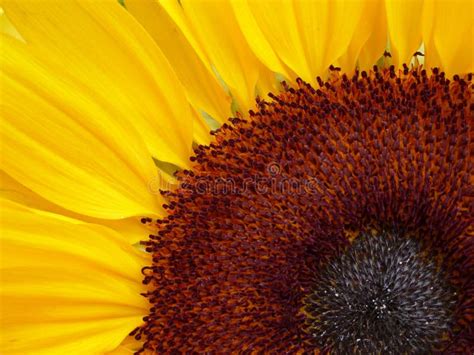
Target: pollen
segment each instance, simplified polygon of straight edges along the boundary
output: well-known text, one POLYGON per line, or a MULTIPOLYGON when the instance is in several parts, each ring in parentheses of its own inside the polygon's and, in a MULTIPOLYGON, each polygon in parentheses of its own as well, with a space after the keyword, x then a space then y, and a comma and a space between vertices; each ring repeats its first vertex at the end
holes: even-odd
POLYGON ((356 72, 351 78, 334 67, 327 81, 318 78, 316 87, 299 80, 292 84, 283 83, 283 91, 258 102, 247 118, 237 115, 215 132, 211 145, 196 147, 192 169, 178 172, 179 189, 165 192, 167 217, 153 222, 158 228, 143 245, 152 256, 152 264, 143 269, 150 310, 142 326, 132 333, 144 343, 141 353, 188 352, 357 353, 357 349, 388 353, 413 350, 470 353, 474 345, 474 250, 473 121, 472 75, 449 79, 439 70, 410 69, 406 66, 401 70, 375 68, 368 72, 356 72), (365 296, 359 299, 357 287, 339 286, 365 279, 365 296), (367 249, 378 248, 369 265, 364 264, 367 249), (383 319, 392 322, 392 330, 378 327, 383 319), (386 289, 379 290, 384 277, 393 281, 385 283, 386 289), (336 332, 349 321, 353 328, 336 332), (348 337, 337 345, 336 335, 348 337), (419 347, 402 344, 401 339, 419 347), (411 328, 404 325, 411 318, 411 328), (351 313, 349 305, 357 308, 351 313))

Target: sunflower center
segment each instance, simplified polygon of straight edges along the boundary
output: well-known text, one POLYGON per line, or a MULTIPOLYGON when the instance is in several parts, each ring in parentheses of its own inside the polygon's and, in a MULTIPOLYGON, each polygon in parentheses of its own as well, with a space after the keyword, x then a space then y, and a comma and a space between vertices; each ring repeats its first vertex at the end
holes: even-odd
POLYGON ((311 334, 320 347, 328 347, 339 353, 376 353, 380 352, 398 354, 407 352, 414 353, 429 351, 450 327, 454 296, 433 261, 424 254, 416 240, 405 238, 395 233, 382 233, 376 236, 365 234, 355 240, 348 250, 330 263, 318 277, 314 288, 305 301, 305 311, 308 316, 311 334))
POLYGON ((317 87, 299 80, 291 84, 282 84, 282 92, 257 101, 257 106, 245 116, 239 114, 213 133, 214 138, 210 146, 198 146, 192 159, 192 170, 178 171, 179 188, 165 192, 167 217, 153 222, 157 230, 143 244, 152 256, 152 264, 142 269, 151 310, 134 336, 144 341, 143 352, 156 353, 354 353, 424 353, 440 349, 452 353, 472 353, 472 310, 474 306, 473 174, 474 168, 472 77, 448 79, 438 70, 375 68, 371 72, 357 72, 351 77, 333 68, 326 82, 317 77, 317 87), (371 230, 403 230, 403 236, 385 232, 372 237, 371 230), (448 283, 458 293, 454 302, 448 283))

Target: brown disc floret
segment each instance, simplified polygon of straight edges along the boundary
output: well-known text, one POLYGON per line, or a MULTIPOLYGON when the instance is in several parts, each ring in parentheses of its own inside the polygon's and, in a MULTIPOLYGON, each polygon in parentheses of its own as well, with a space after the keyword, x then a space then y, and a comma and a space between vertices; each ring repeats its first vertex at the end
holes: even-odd
MULTIPOLYGON (((411 303, 409 286, 428 300, 431 294, 419 291, 427 281, 444 303, 428 302, 431 308, 419 316, 437 320, 443 329, 439 332, 424 333, 421 324, 409 334, 418 339, 413 347, 397 348, 396 334, 379 335, 372 343, 393 353, 430 351, 472 353, 474 348, 474 310, 473 168, 474 134, 472 76, 448 78, 436 69, 429 73, 421 69, 395 71, 393 67, 357 73, 352 78, 333 70, 327 82, 319 79, 317 88, 298 79, 294 86, 284 84, 284 91, 268 100, 260 100, 247 119, 236 116, 214 133, 215 139, 209 146, 198 146, 192 159, 194 168, 177 173, 180 186, 177 190, 166 192, 168 216, 156 222, 157 232, 144 244, 153 257, 153 264, 143 269, 144 282, 151 289, 146 295, 151 305, 145 324, 133 334, 144 341, 143 351, 160 353, 177 352, 262 352, 277 353, 358 351, 350 344, 339 349, 333 340, 321 333, 331 328, 331 324, 310 322, 337 304, 321 296, 326 287, 320 282, 337 282, 326 274, 358 245, 383 250, 373 260, 391 260, 391 244, 374 247, 384 236, 396 234, 399 241, 413 246, 398 252, 422 260, 406 272, 410 284, 397 284, 411 303), (309 307, 311 298, 318 302, 309 307), (364 242, 369 235, 376 239, 364 242)), ((341 311, 333 322, 350 322, 355 313, 341 311)), ((354 257, 348 267, 354 273, 364 263, 354 257)), ((367 334, 355 328, 353 336, 367 334)), ((386 269, 369 269, 377 275, 386 269)), ((360 311, 357 316, 368 322, 360 311)), ((414 327, 423 320, 414 320, 414 327)))

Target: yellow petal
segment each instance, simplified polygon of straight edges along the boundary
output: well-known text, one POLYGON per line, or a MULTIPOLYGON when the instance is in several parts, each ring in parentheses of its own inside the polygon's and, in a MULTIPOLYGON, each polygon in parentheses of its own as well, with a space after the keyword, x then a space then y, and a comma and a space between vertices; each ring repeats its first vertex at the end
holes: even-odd
MULTIPOLYGON (((262 39, 257 39, 249 40, 250 43, 261 42, 267 42, 272 49, 271 52, 265 43, 259 50, 254 44, 252 48, 258 51, 258 56, 266 59, 264 63, 270 63, 275 69, 278 62, 272 57, 272 52, 276 53, 280 61, 284 63, 298 76, 308 81, 312 81, 312 73, 306 58, 304 51, 303 43, 293 3, 290 1, 278 1, 274 2, 264 1, 256 1, 248 0, 246 7, 252 11, 253 19, 258 26, 252 25, 252 19, 246 21, 242 26, 246 25, 250 27, 243 32, 250 36, 257 38, 262 35, 266 40, 262 39)), ((243 12, 245 20, 249 15, 243 11, 245 8, 242 4, 239 10, 243 12)), ((236 16, 240 15, 239 11, 236 16)))
POLYGON ((230 3, 223 2, 181 1, 183 11, 211 64, 229 87, 233 96, 237 101, 241 110, 244 114, 249 108, 254 106, 255 88, 259 75, 259 62, 246 42, 233 13, 230 3))
MULTIPOLYGON (((65 209, 45 199, 19 183, 4 172, 0 170, 0 197, 26 207, 27 206, 35 213, 47 216, 54 215, 72 223, 90 223, 104 225, 120 233, 130 244, 134 244, 142 240, 146 240, 151 232, 146 226, 142 224, 139 217, 132 217, 123 219, 115 220, 100 219, 82 215, 73 212, 65 209)), ((150 217, 158 217, 156 216, 150 215, 150 217)))
POLYGON ((387 42, 386 17, 384 4, 383 0, 377 0, 373 1, 366 1, 363 11, 363 15, 360 19, 358 24, 355 30, 348 49, 344 55, 339 60, 339 64, 345 72, 350 72, 354 70, 357 65, 362 70, 366 70, 371 68, 383 54, 386 48, 387 42))
POLYGON ((211 141, 211 137, 210 133, 211 129, 205 121, 203 117, 196 109, 192 107, 192 110, 195 118, 194 123, 194 139, 197 144, 208 145, 211 141))
POLYGON ((128 336, 120 345, 120 346, 115 349, 111 351, 106 353, 106 355, 131 355, 135 354, 138 350, 142 348, 143 342, 135 340, 134 337, 133 337, 128 336))
POLYGON ((390 39, 390 50, 394 64, 399 65, 403 63, 410 63, 414 53, 418 50, 422 41, 422 18, 423 0, 402 1, 400 0, 386 0, 386 9, 388 30, 390 39))
POLYGON ((293 77, 292 73, 289 72, 287 67, 282 63, 274 49, 260 28, 252 12, 252 9, 247 1, 236 0, 232 0, 231 3, 236 18, 242 31, 249 45, 255 54, 260 60, 264 64, 271 70, 281 74, 288 78, 293 77))
POLYGON ((142 317, 147 314, 147 301, 139 294, 145 291, 141 283, 140 270, 145 260, 116 233, 102 226, 69 223, 57 218, 41 216, 19 208, 7 201, 1 201, 2 210, 1 221, 1 257, 0 274, 2 281, 0 289, 0 304, 2 308, 0 324, 0 347, 4 354, 96 354, 115 349, 131 331, 142 322, 142 317))
POLYGON ((192 143, 192 122, 183 88, 168 62, 150 36, 116 0, 88 1, 77 1, 68 0, 49 2, 46 7, 42 1, 2 1, 2 5, 8 17, 29 45, 62 68, 67 75, 71 76, 86 89, 118 106, 129 115, 125 116, 140 134, 151 154, 160 160, 170 162, 180 166, 187 166, 192 143))
POLYGON ((152 1, 158 2, 161 7, 165 10, 183 34, 197 54, 202 61, 208 67, 210 67, 209 57, 207 55, 199 42, 197 33, 195 32, 190 23, 183 10, 181 1, 169 0, 164 0, 160 1, 154 0, 152 1))
POLYGON ((136 218, 129 218, 117 220, 108 220, 90 219, 84 218, 85 222, 91 223, 95 223, 103 225, 116 231, 124 237, 128 243, 132 245, 148 239, 149 235, 156 232, 155 230, 150 230, 144 225, 136 218))
POLYGON ((3 9, 0 6, 0 33, 2 33, 10 36, 19 40, 24 41, 23 39, 16 29, 12 24, 5 14, 3 9))
POLYGON ((474 14, 474 5, 472 1, 466 0, 442 1, 425 2, 424 13, 424 29, 423 33, 425 44, 425 62, 427 67, 441 67, 449 76, 474 72, 474 60, 473 56, 474 48, 473 32, 474 14))
POLYGON ((184 87, 189 101, 197 108, 206 112, 221 122, 225 122, 230 114, 230 110, 231 100, 213 74, 201 59, 185 37, 182 31, 158 2, 151 0, 126 0, 126 6, 128 10, 144 27, 151 35, 173 67, 173 68, 184 87))
MULTIPOLYGON (((273 51, 269 51, 266 45, 261 45, 259 57, 267 57, 267 62, 276 64, 272 52, 276 53, 279 59, 298 75, 307 81, 314 82, 316 76, 325 74, 328 67, 346 52, 363 12, 363 7, 359 2, 341 1, 320 1, 316 2, 308 1, 283 1, 273 2, 253 0, 249 0, 248 5, 258 26, 258 30, 249 33, 255 27, 250 19, 246 21, 250 24, 247 30, 248 36, 265 36, 273 51)), ((256 43, 255 39, 250 43, 256 43)), ((241 10, 245 6, 240 6, 241 10)), ((246 13, 244 19, 248 17, 246 13)))
POLYGON ((373 24, 373 31, 365 44, 360 51, 358 59, 359 67, 364 70, 371 68, 384 53, 387 47, 387 26, 385 6, 383 0, 379 0, 377 1, 371 1, 367 2, 369 7, 368 11, 368 15, 372 14, 375 18, 373 24))
POLYGON ((0 198, 14 203, 18 206, 22 206, 26 209, 30 208, 40 214, 51 215, 52 213, 56 217, 61 216, 63 219, 72 223, 79 223, 79 220, 74 217, 78 215, 53 204, 19 183, 2 170, 0 170, 0 198))
POLYGON ((325 72, 328 66, 333 63, 348 50, 350 42, 353 38, 356 28, 364 14, 364 2, 360 2, 340 0, 331 0, 329 1, 311 2, 295 1, 295 11, 302 36, 303 44, 306 53, 307 61, 311 69, 312 78, 325 72))
POLYGON ((147 150, 129 122, 122 117, 126 113, 114 111, 112 106, 103 105, 100 97, 93 96, 76 83, 70 82, 56 72, 55 68, 31 55, 27 46, 13 39, 2 38, 3 49, 0 54, 2 79, 2 128, 0 132, 3 158, 0 167, 16 180, 45 198, 66 209, 89 216, 114 219, 160 212, 160 195, 149 193, 148 182, 157 175, 157 171, 147 150))

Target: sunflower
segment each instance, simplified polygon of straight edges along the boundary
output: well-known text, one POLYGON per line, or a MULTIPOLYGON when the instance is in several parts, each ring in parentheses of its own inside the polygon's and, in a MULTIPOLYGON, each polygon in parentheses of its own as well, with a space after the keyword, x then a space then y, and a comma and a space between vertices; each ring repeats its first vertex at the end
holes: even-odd
POLYGON ((473 176, 474 130, 472 1, 191 1, 115 0, 85 1, 1 1, 1 82, 1 315, 0 348, 1 354, 256 353, 406 354, 474 352, 474 195, 473 176))

